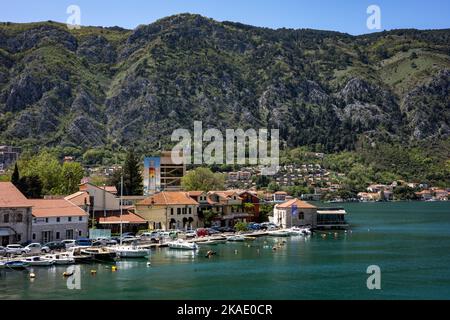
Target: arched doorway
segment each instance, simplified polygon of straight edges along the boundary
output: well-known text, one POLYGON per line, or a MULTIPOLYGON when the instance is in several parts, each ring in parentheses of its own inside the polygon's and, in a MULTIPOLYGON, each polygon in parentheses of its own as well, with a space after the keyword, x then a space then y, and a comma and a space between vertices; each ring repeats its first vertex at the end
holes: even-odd
POLYGON ((188 228, 191 229, 193 228, 193 224, 194 220, 192 217, 189 217, 188 220, 188 228))
POLYGON ((176 229, 176 224, 177 226, 176 220, 172 218, 170 221, 169 225, 169 229, 176 229))
POLYGON ((182 221, 183 225, 184 226, 182 226, 184 230, 187 226, 188 220, 185 216, 182 221))

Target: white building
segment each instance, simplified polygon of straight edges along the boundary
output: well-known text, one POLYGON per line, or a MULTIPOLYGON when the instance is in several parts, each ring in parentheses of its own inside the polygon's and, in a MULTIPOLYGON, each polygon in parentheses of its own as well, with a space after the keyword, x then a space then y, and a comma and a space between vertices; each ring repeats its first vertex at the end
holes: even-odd
POLYGON ((295 198, 287 201, 283 203, 275 205, 274 210, 273 222, 283 228, 289 228, 293 226, 300 226, 309 225, 315 227, 317 223, 317 208, 313 205, 309 203, 295 198))

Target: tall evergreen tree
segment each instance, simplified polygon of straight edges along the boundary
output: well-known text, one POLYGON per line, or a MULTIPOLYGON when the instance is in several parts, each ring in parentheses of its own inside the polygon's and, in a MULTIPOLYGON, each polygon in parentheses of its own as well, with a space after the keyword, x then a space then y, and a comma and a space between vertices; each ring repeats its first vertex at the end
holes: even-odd
POLYGON ((123 169, 124 185, 124 195, 143 195, 143 181, 140 168, 140 160, 136 155, 133 149, 130 149, 127 154, 125 162, 123 169))
POLYGON ((11 183, 18 187, 19 185, 20 176, 18 166, 16 162, 13 173, 11 177, 11 183))

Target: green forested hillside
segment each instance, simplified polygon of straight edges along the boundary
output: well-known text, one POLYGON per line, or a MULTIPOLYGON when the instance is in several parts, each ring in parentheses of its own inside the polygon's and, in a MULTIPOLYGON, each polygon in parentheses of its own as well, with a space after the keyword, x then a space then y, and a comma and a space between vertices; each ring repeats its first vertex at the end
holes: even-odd
POLYGON ((68 30, 65 25, 52 22, 22 24, 6 23, 0 24, 0 143, 15 144, 27 147, 49 147, 81 156, 85 153, 106 152, 134 145, 139 153, 147 153, 168 145, 172 131, 177 128, 193 129, 193 120, 203 120, 204 127, 227 128, 278 128, 285 148, 305 146, 312 150, 330 153, 359 150, 358 146, 364 141, 367 149, 382 144, 422 148, 431 144, 449 145, 442 142, 450 135, 450 30, 397 30, 358 36, 326 31, 259 28, 236 23, 220 22, 196 15, 184 14, 169 17, 134 29, 84 27, 79 30, 68 30))

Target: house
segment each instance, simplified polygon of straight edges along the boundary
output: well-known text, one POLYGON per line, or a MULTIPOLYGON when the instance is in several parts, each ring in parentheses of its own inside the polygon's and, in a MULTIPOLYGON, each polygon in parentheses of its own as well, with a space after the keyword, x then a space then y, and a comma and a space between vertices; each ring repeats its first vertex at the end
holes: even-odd
MULTIPOLYGON (((107 186, 99 187, 88 182, 80 185, 80 192, 86 192, 89 196, 89 213, 95 217, 97 221, 100 216, 106 217, 106 216, 120 213, 120 199, 116 196, 117 192, 116 187, 105 187, 107 186)), ((85 196, 79 195, 80 198, 85 196)), ((68 197, 74 196, 73 194, 68 197)))
POLYGON ((367 187, 367 189, 368 193, 377 193, 381 191, 390 189, 390 187, 386 185, 380 184, 373 184, 367 187))
POLYGON ((0 245, 5 246, 9 244, 20 243, 31 241, 32 221, 32 205, 20 191, 10 182, 0 182, 0 245))
POLYGON ((256 192, 249 191, 245 190, 245 191, 238 192, 239 197, 242 199, 243 208, 245 212, 250 213, 252 216, 250 220, 254 221, 258 221, 260 212, 260 200, 256 192))
POLYGON ((187 192, 177 191, 163 191, 150 196, 144 200, 136 203, 136 214, 138 215, 148 222, 150 229, 162 229, 166 230, 173 229, 181 229, 196 228, 201 226, 198 216, 198 211, 199 203, 190 197, 187 192))
POLYGON ((0 146, 0 168, 1 170, 5 170, 10 166, 14 164, 18 159, 20 155, 21 151, 21 148, 17 147, 9 146, 2 146, 4 145, 0 146))
POLYGON ((273 201, 276 202, 284 202, 286 199, 287 193, 283 191, 278 191, 273 194, 273 201))
POLYGON ((423 191, 417 192, 415 194, 419 200, 427 201, 432 199, 433 198, 432 193, 430 190, 421 190, 423 191))
POLYGON ((317 212, 317 207, 307 202, 294 198, 283 203, 275 205, 274 209, 273 222, 283 228, 289 228, 293 226, 303 226, 305 225, 316 226, 317 212))
POLYGON ((445 201, 448 200, 449 192, 446 190, 441 189, 437 189, 435 190, 434 191, 434 198, 437 200, 445 201))
POLYGON ((250 220, 253 216, 253 214, 244 211, 242 199, 239 194, 239 191, 235 190, 228 190, 226 191, 209 191, 207 199, 209 204, 208 209, 213 211, 217 213, 214 223, 214 225, 219 226, 223 226, 230 227, 234 226, 238 222, 246 222, 250 220))
POLYGON ((139 230, 148 229, 148 221, 136 214, 128 210, 123 212, 122 216, 119 214, 112 215, 105 217, 99 217, 99 221, 98 223, 102 229, 109 229, 113 233, 120 233, 120 226, 122 223, 122 232, 128 232, 137 233, 139 230))
POLYGON ((33 220, 32 221, 32 236, 31 240, 34 242, 44 243, 52 241, 59 241, 67 239, 74 239, 86 237, 88 236, 88 221, 89 217, 88 213, 76 205, 65 199, 33 199, 28 201, 33 206, 32 211, 33 220))
POLYGON ((315 227, 318 229, 344 229, 349 228, 345 218, 347 214, 345 208, 317 208, 317 223, 315 227))
POLYGON ((357 194, 357 197, 360 201, 365 202, 376 201, 380 200, 380 193, 378 192, 370 192, 372 193, 365 192, 361 192, 357 194))

